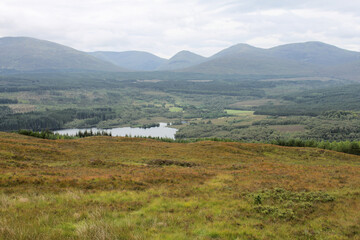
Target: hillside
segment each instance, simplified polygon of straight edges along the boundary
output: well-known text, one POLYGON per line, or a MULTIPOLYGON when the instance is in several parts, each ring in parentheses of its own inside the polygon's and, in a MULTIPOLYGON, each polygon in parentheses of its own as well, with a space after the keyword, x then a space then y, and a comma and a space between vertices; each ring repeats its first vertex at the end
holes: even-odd
POLYGON ((20 71, 55 71, 59 70, 64 71, 76 70, 107 71, 122 71, 125 70, 112 64, 98 59, 83 52, 62 45, 47 41, 24 37, 6 37, 4 38, 0 38, 0 71, 7 71, 11 70, 20 71))
POLYGON ((127 69, 139 71, 153 71, 159 68, 163 64, 168 60, 159 57, 153 54, 147 52, 137 51, 114 52, 98 51, 99 52, 94 52, 88 53, 91 55, 100 59, 113 63, 113 64, 127 69))
POLYGON ((206 61, 206 58, 204 57, 188 51, 182 51, 176 54, 166 62, 161 65, 157 70, 166 71, 171 70, 175 70, 189 67, 200 63, 206 61))
POLYGON ((358 213, 360 206, 360 157, 320 149, 290 148, 259 144, 212 142, 207 141, 188 144, 159 142, 154 140, 129 138, 96 137, 74 140, 43 140, 10 133, 0 133, 0 186, 1 222, 0 239, 214 239, 355 239, 360 230, 360 217, 358 213))

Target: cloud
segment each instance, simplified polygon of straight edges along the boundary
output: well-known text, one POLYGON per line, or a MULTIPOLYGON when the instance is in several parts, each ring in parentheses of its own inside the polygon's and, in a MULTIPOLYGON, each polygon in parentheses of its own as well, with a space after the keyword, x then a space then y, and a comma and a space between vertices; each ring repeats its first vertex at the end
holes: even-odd
POLYGON ((360 2, 349 0, 311 0, 274 0, 270 1, 256 0, 251 1, 225 0, 185 0, 179 1, 171 0, 63 0, 58 2, 45 0, 1 0, 0 5, 0 36, 28 36, 53 41, 85 51, 110 50, 116 51, 135 50, 149 51, 164 57, 169 57, 181 50, 186 49, 203 55, 208 56, 226 47, 243 42, 266 48, 286 43, 316 40, 325 42, 353 50, 360 50, 360 2))

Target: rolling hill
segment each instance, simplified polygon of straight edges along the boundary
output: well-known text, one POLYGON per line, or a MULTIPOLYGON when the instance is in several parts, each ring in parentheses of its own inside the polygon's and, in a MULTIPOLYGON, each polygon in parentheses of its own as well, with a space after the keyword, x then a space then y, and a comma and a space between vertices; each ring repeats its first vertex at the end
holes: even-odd
POLYGON ((150 53, 141 51, 136 51, 114 52, 99 51, 97 52, 92 52, 88 54, 98 58, 112 63, 113 64, 127 69, 139 71, 152 71, 156 70, 163 64, 167 61, 167 60, 150 53))
POLYGON ((0 38, 0 71, 8 71, 12 70, 17 71, 94 71, 124 71, 125 69, 114 65, 108 62, 100 60, 83 52, 76 50, 75 49, 52 42, 25 37, 6 37, 4 38, 0 38))

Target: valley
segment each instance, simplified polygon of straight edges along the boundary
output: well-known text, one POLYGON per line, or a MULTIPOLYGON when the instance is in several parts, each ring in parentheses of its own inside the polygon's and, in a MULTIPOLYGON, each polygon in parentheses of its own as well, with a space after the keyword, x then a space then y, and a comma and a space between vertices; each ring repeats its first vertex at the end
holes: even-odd
POLYGON ((360 106, 358 92, 360 84, 346 82, 342 80, 306 79, 283 78, 281 81, 264 77, 254 77, 250 79, 243 76, 228 79, 207 75, 198 75, 195 80, 187 80, 189 76, 183 73, 174 73, 165 75, 145 73, 78 73, 56 74, 39 73, 35 74, 19 74, 3 76, 0 80, 0 98, 3 110, 0 130, 11 131, 26 129, 37 131, 44 130, 57 130, 71 128, 95 128, 139 127, 160 122, 171 123, 173 127, 179 129, 176 135, 176 139, 209 138, 221 138, 251 142, 267 142, 278 139, 295 139, 325 141, 355 141, 359 139, 360 106))

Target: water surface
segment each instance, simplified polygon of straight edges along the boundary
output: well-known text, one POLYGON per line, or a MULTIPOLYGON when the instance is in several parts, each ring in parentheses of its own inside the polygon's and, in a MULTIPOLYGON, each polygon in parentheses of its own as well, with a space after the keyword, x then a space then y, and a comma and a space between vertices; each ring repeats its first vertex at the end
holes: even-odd
POLYGON ((104 131, 112 134, 112 136, 130 136, 153 137, 168 138, 175 139, 175 135, 177 131, 177 129, 167 127, 167 123, 160 123, 160 127, 154 127, 145 129, 143 128, 136 128, 126 127, 118 128, 106 129, 90 128, 76 129, 78 128, 70 129, 66 129, 54 131, 54 133, 57 133, 65 135, 74 136, 80 131, 84 132, 85 130, 89 131, 92 130, 93 132, 104 131))

